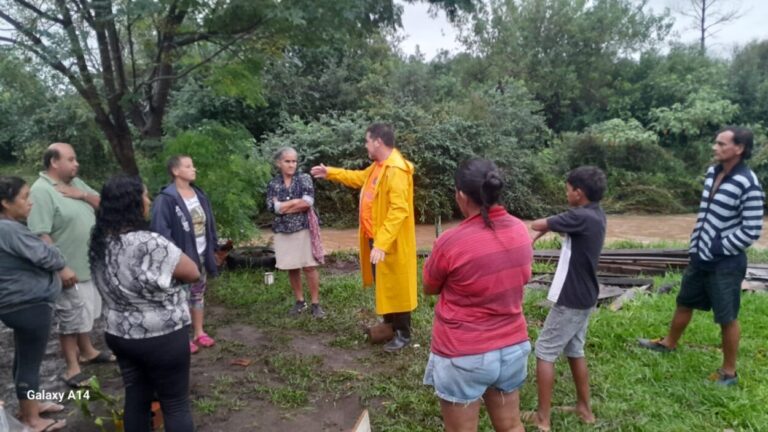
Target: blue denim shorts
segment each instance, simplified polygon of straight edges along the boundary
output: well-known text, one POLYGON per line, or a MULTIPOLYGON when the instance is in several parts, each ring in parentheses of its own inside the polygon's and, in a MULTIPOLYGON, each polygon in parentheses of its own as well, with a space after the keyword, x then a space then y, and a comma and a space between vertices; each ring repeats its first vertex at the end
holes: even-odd
POLYGON ((524 383, 527 376, 527 358, 531 351, 531 344, 526 341, 518 344, 480 354, 449 358, 431 353, 426 368, 423 383, 434 387, 435 393, 439 398, 449 402, 468 404, 480 399, 489 387, 504 393, 509 393, 518 390, 524 383))

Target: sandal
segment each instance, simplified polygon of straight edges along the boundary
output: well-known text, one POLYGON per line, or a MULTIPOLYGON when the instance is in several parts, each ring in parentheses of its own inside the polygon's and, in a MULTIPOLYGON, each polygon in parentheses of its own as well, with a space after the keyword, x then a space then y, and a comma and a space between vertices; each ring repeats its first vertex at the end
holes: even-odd
POLYGON ((85 365, 92 364, 96 364, 109 363, 116 362, 116 358, 113 354, 104 351, 100 351, 94 358, 88 359, 80 361, 81 364, 85 365))
POLYGON ((714 383, 718 385, 727 387, 732 386, 738 384, 738 376, 737 372, 732 375, 726 374, 721 368, 716 371, 709 376, 709 380, 714 383))
POLYGON ((93 377, 83 372, 81 372, 72 377, 68 378, 63 374, 59 375, 58 378, 68 385, 72 389, 86 388, 90 387, 90 380, 93 377))
POLYGON ((196 354, 199 350, 199 348, 194 342, 190 341, 189 343, 190 353, 192 354, 196 354))
POLYGON ((541 426, 537 423, 538 421, 538 413, 535 411, 521 411, 520 416, 521 422, 532 425, 536 427, 538 432, 549 432, 551 428, 541 426))
POLYGON ((193 340, 193 342, 197 345, 204 347, 210 347, 214 345, 215 344, 215 340, 205 333, 202 333, 202 334, 193 340))
POLYGON ((642 347, 654 351, 662 353, 670 353, 675 351, 675 348, 670 348, 663 344, 662 343, 663 338, 651 339, 644 339, 640 338, 642 339, 638 339, 638 344, 642 347))

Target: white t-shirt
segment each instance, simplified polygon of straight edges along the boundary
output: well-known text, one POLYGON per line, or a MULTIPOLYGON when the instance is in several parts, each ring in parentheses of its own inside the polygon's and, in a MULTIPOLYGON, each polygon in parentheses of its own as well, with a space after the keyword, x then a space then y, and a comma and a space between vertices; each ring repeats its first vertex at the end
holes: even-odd
POLYGON ((196 241, 197 251, 202 261, 207 244, 206 243, 206 216, 203 208, 199 201, 199 200, 196 194, 195 196, 189 199, 184 199, 187 208, 191 217, 196 241))

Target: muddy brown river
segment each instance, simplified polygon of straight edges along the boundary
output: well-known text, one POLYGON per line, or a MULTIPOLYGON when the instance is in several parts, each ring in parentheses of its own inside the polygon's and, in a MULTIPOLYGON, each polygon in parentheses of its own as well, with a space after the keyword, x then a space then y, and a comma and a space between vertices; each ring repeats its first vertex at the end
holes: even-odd
MULTIPOLYGON (((670 241, 687 242, 696 220, 696 214, 677 215, 608 215, 606 242, 621 240, 634 240, 646 242, 661 241, 670 241)), ((324 246, 327 252, 338 250, 358 248, 357 229, 323 229, 322 233, 324 246)), ((417 225, 417 248, 431 248, 435 238, 435 228, 433 224, 427 225, 417 225)), ((762 248, 768 247, 768 236, 766 236, 766 224, 764 220, 763 234, 755 246, 762 248)), ((442 224, 443 230, 456 226, 460 221, 456 221, 442 224)))

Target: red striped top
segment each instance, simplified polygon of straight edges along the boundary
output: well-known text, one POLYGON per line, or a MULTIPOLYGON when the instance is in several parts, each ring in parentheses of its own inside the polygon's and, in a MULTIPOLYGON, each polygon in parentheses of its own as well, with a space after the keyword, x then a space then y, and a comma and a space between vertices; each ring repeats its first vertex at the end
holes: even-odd
POLYGON ((526 341, 528 337, 526 322, 522 310, 523 290, 532 273, 531 266, 533 257, 532 244, 527 228, 522 221, 508 214, 502 206, 493 206, 488 213, 494 225, 494 230, 485 227, 482 217, 478 215, 465 220, 456 228, 446 231, 435 243, 432 253, 424 265, 422 281, 429 286, 442 288, 435 310, 432 337, 431 351, 446 358, 483 353, 526 341))

